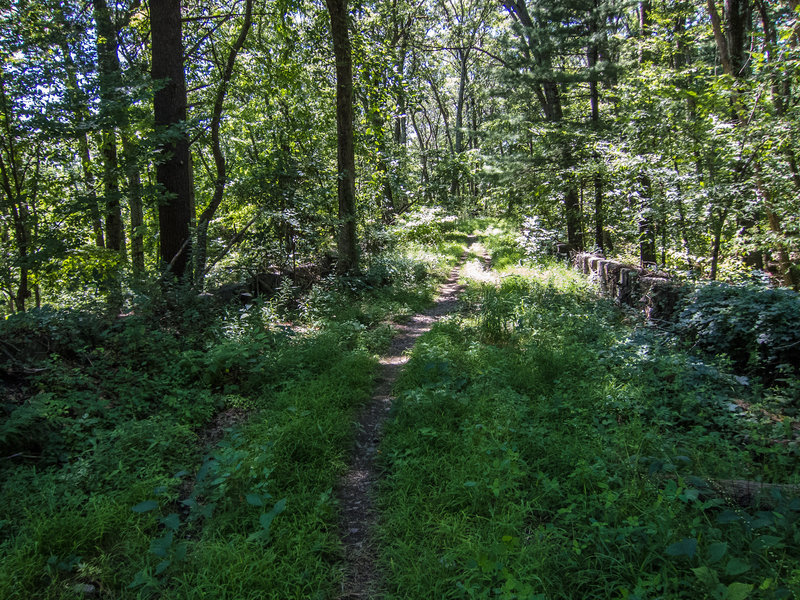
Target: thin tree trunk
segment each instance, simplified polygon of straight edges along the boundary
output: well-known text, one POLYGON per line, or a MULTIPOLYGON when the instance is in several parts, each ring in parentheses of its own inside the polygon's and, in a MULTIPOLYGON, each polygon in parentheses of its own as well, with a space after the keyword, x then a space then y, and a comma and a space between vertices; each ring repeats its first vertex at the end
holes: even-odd
POLYGON ((717 279, 719 259, 721 248, 721 237, 728 211, 727 208, 718 212, 718 217, 714 229, 714 234, 712 246, 712 256, 710 278, 713 281, 717 279))
POLYGON ((567 228, 568 242, 574 249, 579 250, 583 248, 582 232, 579 196, 574 179, 571 177, 567 184, 564 200, 567 228))
POLYGON ((201 287, 206 273, 207 241, 208 227, 223 199, 227 178, 226 160, 222 151, 220 139, 220 128, 225 96, 233 71, 236 59, 245 42, 252 23, 252 12, 253 0, 246 0, 245 13, 241 29, 237 38, 232 46, 223 70, 212 113, 211 129, 212 151, 214 159, 216 174, 212 199, 202 213, 197 222, 197 237, 195 250, 196 256, 196 283, 201 287))
POLYGON ((139 150, 138 145, 128 131, 122 131, 122 141, 126 174, 128 182, 128 202, 130 214, 131 255, 133 271, 136 276, 142 276, 145 270, 144 251, 144 216, 143 212, 141 174, 139 166, 139 150))
MULTIPOLYGON (((0 109, 3 115, 0 121, 4 128, 4 135, 0 137, 2 144, 0 151, 0 184, 9 204, 19 267, 19 279, 16 293, 11 291, 14 308, 21 313, 26 310, 26 300, 30 296, 28 258, 31 242, 31 230, 28 205, 25 196, 25 184, 21 173, 24 169, 19 165, 14 133, 11 126, 12 117, 5 90, 5 83, 2 71, 0 69, 0 109)), ((40 156, 37 151, 36 175, 38 176, 40 156)))
MULTIPOLYGON (((103 231, 103 225, 95 189, 95 179, 91 169, 91 156, 89 146, 88 136, 84 128, 86 119, 86 102, 80 90, 75 65, 73 61, 69 46, 66 38, 62 38, 60 42, 66 73, 66 84, 76 124, 79 131, 77 135, 78 147, 83 175, 86 200, 93 229, 95 245, 101 248, 105 247, 103 231)), ((66 29, 66 20, 62 10, 57 15, 61 27, 66 29)))
POLYGON ((640 174, 641 197, 639 209, 639 235, 640 257, 642 266, 649 264, 657 263, 654 221, 652 217, 651 196, 652 195, 650 178, 646 173, 640 174))
POLYGON ((598 168, 594 176, 594 183, 595 201, 594 205, 595 221, 595 242, 597 246, 601 251, 605 251, 604 237, 604 222, 603 207, 604 203, 603 190, 603 177, 598 168))
POLYGON ((125 109, 119 107, 119 89, 121 85, 120 66, 117 54, 117 35, 105 0, 92 0, 97 30, 97 45, 100 89, 100 107, 102 127, 103 188, 105 204, 106 230, 105 240, 107 248, 118 251, 123 258, 126 251, 120 200, 116 126, 123 125, 120 114, 125 109))
POLYGON ((428 79, 438 107, 442 116, 445 128, 445 133, 451 155, 455 153, 455 150, 450 131, 450 126, 448 120, 448 116, 446 108, 442 100, 436 83, 432 79, 428 79))

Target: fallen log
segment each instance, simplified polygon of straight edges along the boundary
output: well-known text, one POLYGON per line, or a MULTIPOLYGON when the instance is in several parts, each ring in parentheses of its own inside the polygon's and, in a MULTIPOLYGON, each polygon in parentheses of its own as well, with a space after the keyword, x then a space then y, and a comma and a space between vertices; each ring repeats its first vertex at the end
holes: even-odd
POLYGON ((770 510, 776 508, 780 497, 787 498, 800 497, 800 485, 794 484, 779 484, 747 480, 730 479, 716 480, 709 479, 705 481, 709 488, 724 498, 732 500, 736 504, 743 507, 750 507, 770 510))
MULTIPOLYGON (((780 484, 757 481, 737 479, 717 479, 693 476, 683 476, 683 480, 700 492, 701 497, 709 498, 718 497, 724 500, 729 504, 734 504, 743 508, 751 508, 767 510, 775 509, 778 505, 780 499, 800 498, 800 484, 780 484)), ((678 476, 674 473, 660 473, 660 478, 676 480, 678 476)))

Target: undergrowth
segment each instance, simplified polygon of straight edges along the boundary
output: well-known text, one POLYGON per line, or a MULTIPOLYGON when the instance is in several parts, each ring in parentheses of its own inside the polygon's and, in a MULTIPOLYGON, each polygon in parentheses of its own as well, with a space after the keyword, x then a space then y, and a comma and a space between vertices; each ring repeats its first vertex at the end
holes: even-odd
POLYGON ((798 485, 798 443, 785 423, 750 418, 736 404, 752 398, 753 390, 723 362, 705 359, 685 350, 681 341, 645 326, 639 319, 596 297, 585 278, 553 263, 525 266, 514 251, 510 234, 487 241, 495 265, 508 267, 500 284, 469 282, 460 314, 439 323, 418 342, 396 390, 398 395, 381 449, 384 476, 380 488, 382 564, 388 598, 494 598, 517 599, 594 598, 712 598, 716 599, 789 598, 800 594, 800 500, 776 489, 763 493, 762 504, 742 506, 709 482, 736 479, 798 485))
MULTIPOLYGON (((341 551, 334 486, 347 465, 356 411, 370 395, 376 358, 391 339, 391 320, 401 320, 428 305, 439 281, 453 263, 459 233, 439 252, 417 248, 405 253, 399 248, 366 258, 361 277, 322 280, 304 295, 287 285, 274 299, 222 306, 187 291, 168 290, 135 300, 120 317, 98 311, 39 310, 5 320, 0 335, 8 360, 1 366, 6 393, 0 430, 0 597, 9 599, 102 597, 115 598, 335 598, 341 579, 341 551)), ((415 246, 413 230, 398 233, 401 244, 415 246)))

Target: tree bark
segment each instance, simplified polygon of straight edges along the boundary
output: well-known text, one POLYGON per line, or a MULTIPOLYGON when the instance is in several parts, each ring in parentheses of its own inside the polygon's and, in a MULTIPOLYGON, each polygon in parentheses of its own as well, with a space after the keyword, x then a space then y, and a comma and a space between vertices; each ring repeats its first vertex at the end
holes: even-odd
POLYGON ((336 68, 337 123, 338 201, 338 226, 337 243, 338 253, 337 272, 341 275, 358 272, 358 255, 356 231, 355 164, 353 132, 353 85, 351 48, 349 36, 349 18, 346 0, 326 0, 331 22, 331 30, 336 68))
POLYGON ((163 193, 159 206, 160 255, 162 262, 167 265, 172 274, 179 279, 186 278, 191 249, 190 226, 192 218, 192 178, 188 136, 185 130, 187 111, 187 99, 185 77, 183 66, 183 54, 180 0, 150 0, 152 47, 152 78, 160 85, 154 95, 154 113, 155 125, 158 132, 172 131, 176 134, 160 146, 160 160, 156 172, 156 179, 163 193))
POLYGON ((97 28, 97 44, 100 90, 100 110, 102 126, 101 154, 103 159, 103 190, 105 203, 106 231, 105 240, 107 248, 117 251, 124 257, 126 251, 120 200, 116 127, 121 124, 123 108, 119 96, 121 84, 121 71, 117 51, 117 34, 107 5, 106 0, 93 0, 94 15, 97 28))
POLYGON ((139 147, 129 131, 122 131, 122 138, 123 152, 126 176, 128 181, 128 203, 130 214, 131 255, 133 272, 136 276, 142 276, 145 270, 144 251, 144 217, 142 199, 142 193, 141 174, 139 166, 139 147))
POLYGON ((733 70, 727 38, 723 32, 722 25, 714 0, 707 0, 707 7, 721 63, 724 73, 731 76, 735 76, 733 70))

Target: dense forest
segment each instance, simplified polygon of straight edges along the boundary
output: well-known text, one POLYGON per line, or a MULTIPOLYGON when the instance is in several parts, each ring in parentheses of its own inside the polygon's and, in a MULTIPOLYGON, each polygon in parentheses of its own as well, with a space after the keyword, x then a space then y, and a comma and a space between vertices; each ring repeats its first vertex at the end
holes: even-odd
POLYGON ((800 596, 800 4, 797 0, 383 0, 306 2, 295 0, 0 0, 0 598, 461 598, 780 599, 800 596))
POLYGON ((709 279, 746 278, 755 268, 780 285, 798 286, 798 46, 797 3, 738 0, 699 2, 472 2, 278 3, 247 0, 216 5, 169 2, 5 2, 2 8, 2 76, 0 80, 3 310, 6 314, 35 306, 72 306, 126 290, 170 272, 201 288, 241 280, 245 274, 309 262, 337 246, 343 272, 357 268, 357 254, 381 244, 383 227, 413 208, 436 206, 451 214, 477 213, 537 217, 542 228, 575 248, 589 248, 709 279))

